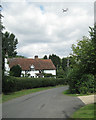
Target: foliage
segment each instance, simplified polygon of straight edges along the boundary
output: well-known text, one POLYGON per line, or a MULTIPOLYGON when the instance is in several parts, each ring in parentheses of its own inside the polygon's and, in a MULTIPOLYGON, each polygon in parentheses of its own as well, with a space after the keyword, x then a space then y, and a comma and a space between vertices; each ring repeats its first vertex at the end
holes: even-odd
POLYGON ((17 53, 16 50, 16 46, 18 43, 17 37, 16 39, 15 36, 12 32, 10 35, 10 33, 6 31, 5 33, 2 33, 2 66, 3 74, 4 76, 5 67, 4 69, 5 63, 5 61, 4 60, 6 56, 6 52, 8 55, 8 57, 15 57, 17 53))
MULTIPOLYGON (((94 91, 94 82, 96 85, 95 81, 96 77, 95 79, 96 73, 96 43, 95 45, 96 39, 96 28, 91 28, 90 26, 91 32, 90 30, 90 35, 91 37, 89 38, 84 36, 82 40, 78 41, 77 45, 72 45, 73 54, 71 56, 71 60, 73 63, 70 67, 68 71, 67 77, 69 84, 69 88, 71 93, 80 93, 85 94, 89 92, 89 93, 93 93, 94 91)), ((96 92, 96 89, 95 90, 96 92)))
POLYGON ((53 55, 49 55, 49 59, 51 59, 56 68, 56 69, 60 69, 59 68, 61 65, 61 60, 59 56, 52 54, 53 55))
POLYGON ((16 55, 15 58, 27 58, 24 56, 20 55, 16 55))
POLYGON ((46 54, 43 58, 43 59, 47 59, 47 55, 46 54))
POLYGON ((25 89, 29 89, 41 87, 46 87, 51 86, 62 85, 67 84, 66 79, 62 78, 56 78, 58 79, 54 78, 26 78, 20 77, 22 78, 18 77, 20 78, 16 77, 9 76, 5 77, 3 82, 2 91, 5 93, 13 92, 25 89))
POLYGON ((73 51, 74 55, 73 56, 74 60, 76 63, 77 64, 80 66, 81 64, 82 66, 82 67, 85 71, 85 73, 92 73, 93 74, 94 69, 93 65, 94 59, 92 59, 93 54, 95 54, 93 51, 93 46, 92 42, 89 38, 85 37, 83 37, 83 40, 82 40, 77 43, 77 46, 75 45, 72 46, 73 51))
POLYGON ((61 66, 62 64, 62 68, 65 72, 67 65, 67 58, 62 58, 62 62, 61 66))
POLYGON ((13 66, 10 70, 10 76, 20 77, 21 76, 21 72, 22 70, 20 66, 18 65, 13 66))
POLYGON ((43 73, 44 77, 55 77, 55 76, 49 73, 50 74, 46 73, 43 73))
POLYGON ((17 52, 14 50, 16 50, 16 46, 18 43, 17 37, 16 39, 15 36, 12 32, 10 35, 10 33, 6 31, 3 35, 2 42, 2 49, 4 54, 6 54, 7 53, 9 57, 13 57, 16 56, 17 52))
POLYGON ((61 68, 60 67, 58 71, 57 69, 56 77, 59 78, 65 78, 66 74, 65 76, 65 71, 61 68))
POLYGON ((95 78, 94 80, 94 75, 90 74, 85 74, 81 77, 80 82, 81 84, 79 86, 79 92, 83 94, 90 93, 94 93, 94 82, 95 78))
POLYGON ((69 73, 67 77, 69 86, 69 89, 70 93, 76 93, 81 94, 94 93, 94 79, 95 81, 94 75, 90 74, 83 74, 85 73, 81 72, 81 69, 79 69, 75 67, 75 68, 69 70, 69 73))

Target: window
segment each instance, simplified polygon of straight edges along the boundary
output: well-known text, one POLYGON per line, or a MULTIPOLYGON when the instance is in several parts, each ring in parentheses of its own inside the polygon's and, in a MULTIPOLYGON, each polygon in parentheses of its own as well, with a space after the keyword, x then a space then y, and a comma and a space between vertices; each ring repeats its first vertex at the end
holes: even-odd
POLYGON ((30 70, 32 71, 36 70, 34 68, 34 65, 31 65, 30 70))

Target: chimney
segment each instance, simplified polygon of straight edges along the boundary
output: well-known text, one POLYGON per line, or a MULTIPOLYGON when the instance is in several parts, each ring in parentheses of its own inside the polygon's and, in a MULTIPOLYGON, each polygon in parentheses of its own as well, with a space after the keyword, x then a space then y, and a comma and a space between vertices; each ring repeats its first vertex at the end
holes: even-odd
POLYGON ((34 59, 38 59, 38 58, 37 54, 34 58, 34 59))

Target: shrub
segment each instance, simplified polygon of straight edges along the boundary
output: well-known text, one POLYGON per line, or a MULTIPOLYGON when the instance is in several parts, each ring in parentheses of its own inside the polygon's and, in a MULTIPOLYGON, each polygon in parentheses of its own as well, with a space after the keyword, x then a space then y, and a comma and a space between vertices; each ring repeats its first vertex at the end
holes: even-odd
POLYGON ((3 89, 2 90, 5 94, 8 93, 18 91, 24 89, 29 89, 41 87, 46 87, 51 86, 62 85, 67 84, 66 80, 63 78, 56 78, 58 79, 54 78, 32 78, 20 77, 22 78, 18 77, 9 76, 5 77, 3 84, 3 89))
POLYGON ((78 89, 79 90, 80 81, 82 74, 80 71, 80 68, 79 70, 76 66, 75 68, 69 69, 68 72, 66 79, 68 80, 69 87, 69 91, 72 93, 79 93, 78 89))
POLYGON ((84 74, 82 69, 81 71, 79 67, 79 69, 75 67, 76 68, 70 69, 69 69, 67 77, 68 82, 69 86, 69 91, 72 93, 76 93, 80 94, 81 92, 81 94, 94 93, 94 82, 95 80, 94 75, 90 74, 84 74))
POLYGON ((80 81, 81 81, 79 92, 80 90, 80 93, 84 94, 89 93, 94 93, 94 84, 95 78, 94 80, 94 75, 90 74, 85 74, 81 77, 80 81))
POLYGON ((55 77, 55 75, 53 75, 49 73, 50 74, 46 73, 43 73, 44 77, 55 77))
POLYGON ((18 65, 14 66, 10 69, 10 76, 20 77, 21 76, 21 72, 22 70, 20 66, 18 65))

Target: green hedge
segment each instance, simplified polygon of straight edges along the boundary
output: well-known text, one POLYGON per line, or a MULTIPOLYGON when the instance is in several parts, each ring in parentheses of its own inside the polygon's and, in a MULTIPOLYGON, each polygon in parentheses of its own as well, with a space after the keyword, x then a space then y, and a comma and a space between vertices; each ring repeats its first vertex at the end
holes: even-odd
POLYGON ((90 93, 94 93, 96 90, 95 88, 94 90, 95 86, 95 78, 93 74, 85 74, 79 69, 78 69, 74 68, 76 69, 71 69, 69 72, 69 73, 66 79, 68 79, 69 89, 70 93, 85 94, 90 93))
POLYGON ((67 81, 63 78, 28 78, 20 77, 22 78, 18 77, 7 76, 3 78, 3 80, 2 89, 3 93, 8 93, 18 91, 24 89, 29 89, 41 87, 46 87, 51 86, 62 85, 67 84, 67 81))

